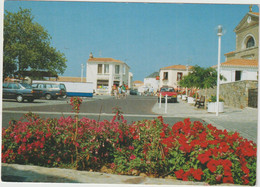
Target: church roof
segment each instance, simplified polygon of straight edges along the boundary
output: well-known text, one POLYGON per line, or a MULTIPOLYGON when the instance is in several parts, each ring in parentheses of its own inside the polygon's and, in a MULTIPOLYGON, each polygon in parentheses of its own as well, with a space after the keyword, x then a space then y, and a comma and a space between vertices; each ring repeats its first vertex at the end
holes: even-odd
MULTIPOLYGON (((221 63, 222 68, 223 66, 226 67, 250 67, 257 68, 258 66, 258 60, 242 59, 234 59, 221 63)), ((218 66, 216 65, 212 67, 216 68, 218 66)))
POLYGON ((254 25, 259 24, 259 19, 258 21, 259 15, 259 13, 255 12, 248 12, 236 27, 234 30, 234 32, 236 32, 246 27, 246 28, 249 27, 253 26, 254 25), (250 23, 246 23, 249 16, 253 17, 252 18, 254 17, 255 18, 254 20, 256 21, 250 21, 250 23))

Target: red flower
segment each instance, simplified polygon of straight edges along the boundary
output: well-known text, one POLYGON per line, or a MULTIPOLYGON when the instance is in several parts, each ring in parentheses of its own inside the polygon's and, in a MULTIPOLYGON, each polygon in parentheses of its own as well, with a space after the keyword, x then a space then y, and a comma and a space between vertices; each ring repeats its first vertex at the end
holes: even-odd
POLYGON ((182 179, 184 172, 184 170, 182 169, 174 172, 176 176, 178 179, 182 179))
POLYGON ((229 144, 228 146, 225 142, 221 142, 219 146, 219 149, 224 152, 227 152, 229 149, 229 144))
POLYGON ((250 171, 246 165, 244 165, 242 166, 242 170, 245 174, 249 174, 250 172, 250 171))
POLYGON ((139 135, 135 135, 133 138, 134 140, 139 139, 139 135))
POLYGON ((194 179, 199 180, 201 180, 201 176, 204 174, 202 170, 200 169, 196 169, 198 170, 194 170, 194 172, 192 174, 194 178, 194 179))
POLYGON ((130 150, 134 150, 134 147, 133 146, 129 146, 129 147, 130 150))
POLYGON ((224 177, 223 179, 223 183, 235 183, 233 181, 233 177, 231 176, 227 177, 224 177))
POLYGON ((131 155, 130 158, 132 160, 133 160, 137 157, 135 155, 131 155))
POLYGON ((165 135, 164 131, 160 133, 161 138, 164 138, 165 136, 165 135))
POLYGON ((218 160, 211 159, 207 164, 207 166, 212 173, 214 173, 216 170, 218 165, 220 164, 218 160))
POLYGON ((190 118, 186 118, 188 119, 184 119, 184 121, 185 125, 189 126, 191 123, 190 118))
POLYGON ((210 160, 209 156, 210 155, 205 153, 203 154, 198 155, 197 159, 203 164, 209 161, 210 160))

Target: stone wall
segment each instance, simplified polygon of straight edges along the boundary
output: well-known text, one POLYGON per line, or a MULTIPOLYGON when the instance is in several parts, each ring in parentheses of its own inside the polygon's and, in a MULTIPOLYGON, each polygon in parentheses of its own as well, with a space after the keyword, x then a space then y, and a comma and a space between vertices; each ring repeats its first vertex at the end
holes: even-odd
MULTIPOLYGON (((255 81, 245 80, 243 81, 239 81, 228 83, 224 83, 220 85, 220 98, 223 98, 225 103, 225 105, 234 107, 239 108, 243 108, 248 107, 248 97, 249 89, 253 89, 258 88, 258 81, 255 81)), ((208 98, 212 95, 216 95, 216 87, 208 89, 207 90, 207 98, 208 98)), ((206 95, 205 92, 205 90, 200 90, 199 93, 199 95, 206 95)))

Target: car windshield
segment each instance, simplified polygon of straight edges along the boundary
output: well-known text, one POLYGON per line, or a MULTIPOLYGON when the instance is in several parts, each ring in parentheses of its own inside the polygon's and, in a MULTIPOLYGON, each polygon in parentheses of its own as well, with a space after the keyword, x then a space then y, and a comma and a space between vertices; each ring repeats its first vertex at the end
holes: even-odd
POLYGON ((161 92, 174 92, 174 89, 172 88, 161 88, 161 92))
POLYGON ((26 83, 21 83, 21 84, 24 88, 31 89, 32 89, 32 86, 26 83))

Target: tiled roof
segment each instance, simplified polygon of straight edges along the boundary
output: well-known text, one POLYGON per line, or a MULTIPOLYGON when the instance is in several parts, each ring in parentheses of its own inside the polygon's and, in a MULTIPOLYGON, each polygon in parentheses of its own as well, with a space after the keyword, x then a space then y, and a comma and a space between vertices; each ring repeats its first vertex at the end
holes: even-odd
POLYGON ((143 84, 143 82, 138 80, 134 81, 133 80, 133 84, 143 84))
MULTIPOLYGON (((81 77, 61 77, 59 76, 57 80, 57 81, 66 82, 81 82, 81 77)), ((86 77, 83 77, 83 82, 86 82, 86 77)), ((51 80, 56 81, 56 79, 52 79, 51 77, 51 80)))
MULTIPOLYGON (((186 70, 186 65, 174 65, 170 66, 161 68, 161 70, 173 69, 174 71, 174 69, 179 70, 186 70)), ((188 66, 188 69, 190 69, 194 66, 188 66)))
POLYGON ((111 58, 89 58, 88 61, 91 62, 114 62, 125 63, 123 62, 122 61, 111 58))
POLYGON ((236 52, 234 51, 226 53, 224 55, 234 54, 236 52))
MULTIPOLYGON (((234 66, 239 67, 237 66, 244 67, 258 67, 258 60, 241 59, 233 59, 228 61, 227 61, 223 63, 221 63, 221 66, 231 67, 234 66)), ((217 67, 217 65, 216 65, 212 67, 217 67)))
POLYGON ((249 12, 252 14, 259 16, 259 13, 257 12, 249 12))

